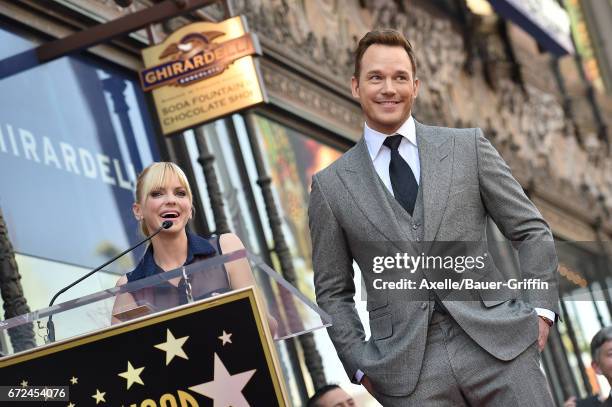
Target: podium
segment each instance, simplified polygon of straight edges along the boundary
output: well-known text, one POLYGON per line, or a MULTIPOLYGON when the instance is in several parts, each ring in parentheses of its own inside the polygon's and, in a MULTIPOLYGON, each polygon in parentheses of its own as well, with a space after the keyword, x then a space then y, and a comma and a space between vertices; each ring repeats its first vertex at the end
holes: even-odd
POLYGON ((181 268, 152 276, 0 322, 0 334, 7 334, 13 329, 33 329, 38 339, 34 348, 0 357, 0 406, 55 406, 196 407, 289 406, 288 399, 275 342, 330 325, 331 318, 258 258, 242 250, 201 261, 181 268), (227 286, 228 277, 226 267, 230 264, 251 268, 257 285, 233 289, 227 286), (51 316, 54 322, 56 342, 45 344, 47 322, 51 316))

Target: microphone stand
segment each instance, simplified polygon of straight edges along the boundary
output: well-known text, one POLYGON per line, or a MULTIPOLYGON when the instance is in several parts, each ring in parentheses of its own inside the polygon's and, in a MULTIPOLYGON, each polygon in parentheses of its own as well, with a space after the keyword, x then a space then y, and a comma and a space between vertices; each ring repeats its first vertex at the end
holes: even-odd
MULTIPOLYGON (((67 286, 63 288, 54 295, 51 300, 48 307, 51 307, 57 298, 57 297, 85 279, 89 277, 129 252, 135 249, 144 243, 150 240, 164 229, 170 228, 174 223, 170 221, 164 221, 160 227, 152 234, 145 239, 133 246, 127 249, 93 270, 67 286)), ((50 343, 55 342, 55 327, 52 318, 53 314, 50 314, 47 323, 47 336, 45 339, 45 343, 50 343)))

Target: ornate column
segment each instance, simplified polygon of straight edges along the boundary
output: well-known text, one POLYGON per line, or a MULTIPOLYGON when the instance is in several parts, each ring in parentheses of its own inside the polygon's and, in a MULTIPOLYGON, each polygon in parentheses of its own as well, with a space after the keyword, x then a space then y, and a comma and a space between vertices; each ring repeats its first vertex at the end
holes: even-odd
MULTIPOLYGON (((7 228, 0 208, 0 292, 4 303, 5 319, 10 318, 30 312, 20 281, 21 279, 15 259, 13 248, 9 238, 7 228)), ((8 332, 14 351, 20 351, 32 348, 36 346, 35 337, 32 323, 28 323, 11 329, 8 332)))
POLYGON ((583 383, 588 394, 592 394, 592 388, 588 376, 587 377, 585 366, 581 357, 580 348, 576 337, 571 319, 568 314, 565 303, 562 299, 560 302, 563 313, 565 317, 563 322, 565 323, 567 330, 568 335, 572 344, 573 349, 578 365, 583 383))
MULTIPOLYGON (((244 117, 248 135, 258 175, 257 183, 261 189, 264 201, 269 224, 272 233, 274 244, 274 248, 279 260, 282 274, 287 281, 297 287, 297 279, 291 258, 291 254, 282 229, 282 221, 274 199, 273 192, 271 187, 272 179, 267 175, 255 127, 254 118, 252 113, 247 113, 244 117)), ((304 352, 304 357, 315 388, 319 388, 326 384, 326 380, 321 358, 317 350, 313 335, 311 333, 299 336, 299 340, 304 352)))
MULTIPOLYGON (((571 373, 571 369, 568 362, 566 352, 561 339, 557 323, 551 328, 547 345, 550 351, 552 357, 554 368, 561 386, 563 393, 563 400, 565 400, 572 396, 579 396, 578 387, 571 373)), ((568 318, 567 314, 563 315, 564 321, 568 318)))
MULTIPOLYGON (((232 117, 226 117, 224 121, 231 142, 233 153, 233 157, 235 161, 242 180, 244 180, 242 186, 249 209, 250 214, 254 214, 258 213, 254 192, 249 181, 249 177, 244 155, 232 117)), ((306 400, 308 397, 307 387, 302 372, 297 343, 295 338, 291 338, 284 341, 285 346, 289 362, 288 366, 282 365, 286 374, 289 369, 295 377, 296 388, 302 400, 306 400)), ((265 233, 261 222, 254 221, 254 226, 256 238, 263 246, 259 254, 266 264, 272 264, 271 252, 267 249, 265 233)), ((264 279, 260 287, 266 294, 271 309, 280 309, 279 304, 272 290, 272 287, 268 279, 264 279)), ((274 315, 280 323, 282 317, 278 315, 274 315)))
POLYGON ((195 131, 195 137, 199 153, 198 162, 201 165, 207 186, 207 189, 215 221, 215 234, 221 234, 230 232, 224 206, 223 197, 214 165, 215 157, 210 151, 206 139, 206 135, 203 126, 199 126, 195 131))
POLYGON ((137 145, 133 128, 129 115, 129 106, 126 101, 124 92, 127 87, 126 81, 116 76, 111 76, 111 77, 102 81, 104 90, 110 93, 113 102, 114 112, 118 115, 121 126, 128 149, 130 153, 130 157, 135 167, 137 173, 143 170, 143 166, 137 145))

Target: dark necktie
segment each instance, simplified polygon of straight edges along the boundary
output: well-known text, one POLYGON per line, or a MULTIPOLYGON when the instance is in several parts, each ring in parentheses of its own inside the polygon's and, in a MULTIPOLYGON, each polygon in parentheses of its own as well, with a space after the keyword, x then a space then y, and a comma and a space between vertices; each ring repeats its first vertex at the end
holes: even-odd
POLYGON ((391 150, 391 158, 389 166, 389 174, 394 195, 396 199, 407 212, 412 216, 418 192, 418 184, 410 166, 400 155, 398 149, 402 139, 401 135, 386 136, 386 138, 383 144, 391 150))
MULTIPOLYGON (((392 186, 395 198, 408 213, 412 216, 418 192, 418 184, 410 166, 400 155, 398 149, 402 139, 402 135, 393 135, 386 138, 383 144, 391 150, 391 160, 389 166, 389 172, 392 186)), ((434 301, 434 309, 442 314, 447 314, 448 312, 437 294, 434 290, 430 290, 430 299, 434 301)))

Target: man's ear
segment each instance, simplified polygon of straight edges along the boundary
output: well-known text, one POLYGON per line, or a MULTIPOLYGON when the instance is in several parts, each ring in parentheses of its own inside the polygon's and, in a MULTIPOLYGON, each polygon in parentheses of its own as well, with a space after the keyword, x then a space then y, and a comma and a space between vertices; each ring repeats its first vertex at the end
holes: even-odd
POLYGON ((352 95, 355 99, 359 99, 359 79, 354 76, 352 76, 351 81, 351 87, 352 95))
POLYGON ((415 78, 414 81, 414 99, 416 99, 417 98, 420 86, 420 82, 419 78, 415 78))
POLYGON ((132 206, 132 210, 134 215, 137 220, 141 220, 142 218, 142 213, 140 204, 135 202, 132 206))
POLYGON ((602 375, 602 372, 597 362, 596 361, 592 361, 591 364, 591 366, 596 373, 600 375, 602 375))

